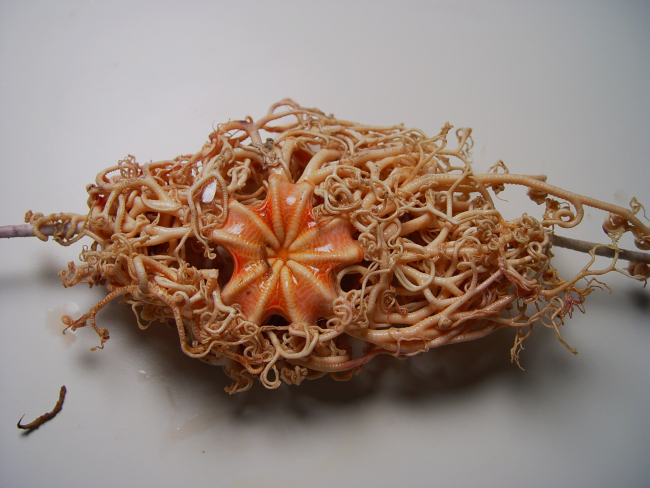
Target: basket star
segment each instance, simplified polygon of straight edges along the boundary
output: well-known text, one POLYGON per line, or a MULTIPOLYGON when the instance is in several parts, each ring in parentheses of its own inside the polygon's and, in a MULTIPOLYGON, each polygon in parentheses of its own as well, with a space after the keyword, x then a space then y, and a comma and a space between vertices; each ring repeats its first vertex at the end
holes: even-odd
POLYGON ((312 216, 312 198, 314 185, 307 181, 292 184, 280 174, 270 175, 267 197, 260 205, 249 207, 231 199, 228 203, 228 218, 221 227, 211 232, 210 239, 228 251, 234 262, 233 276, 222 291, 222 300, 228 305, 239 304, 249 320, 261 326, 270 315, 279 314, 292 323, 300 322, 312 324, 322 317, 332 317, 332 301, 337 297, 335 285, 336 273, 344 267, 362 260, 364 253, 352 237, 352 225, 343 217, 330 218, 317 223, 312 216))

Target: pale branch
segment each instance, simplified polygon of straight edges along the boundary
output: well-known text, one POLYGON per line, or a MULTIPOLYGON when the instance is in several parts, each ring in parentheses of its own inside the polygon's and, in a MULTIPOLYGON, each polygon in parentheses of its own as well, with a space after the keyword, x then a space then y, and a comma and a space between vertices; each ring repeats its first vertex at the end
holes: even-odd
MULTIPOLYGON (((22 224, 20 225, 14 225, 0 226, 0 238, 31 237, 35 237, 32 224, 22 224)), ((54 235, 55 229, 55 225, 51 224, 40 226, 40 232, 45 235, 50 236, 54 235)), ((79 233, 83 223, 79 223, 75 230, 75 234, 79 233)))
POLYGON ((650 253, 623 249, 616 250, 612 247, 596 243, 551 234, 550 239, 551 243, 556 246, 581 252, 588 253, 592 250, 594 250, 595 255, 611 258, 614 258, 618 251, 618 259, 634 262, 641 262, 650 264, 650 253))
MULTIPOLYGON (((585 253, 589 253, 594 248, 596 255, 610 258, 614 258, 615 254, 615 250, 611 247, 596 243, 550 234, 550 242, 555 246, 573 250, 585 253)), ((35 235, 31 224, 0 226, 0 238, 31 237, 35 235)), ((618 249, 618 259, 634 262, 641 262, 650 264, 650 253, 622 249, 618 249)), ((41 227, 41 231, 44 235, 51 236, 54 234, 54 225, 49 224, 41 227)))

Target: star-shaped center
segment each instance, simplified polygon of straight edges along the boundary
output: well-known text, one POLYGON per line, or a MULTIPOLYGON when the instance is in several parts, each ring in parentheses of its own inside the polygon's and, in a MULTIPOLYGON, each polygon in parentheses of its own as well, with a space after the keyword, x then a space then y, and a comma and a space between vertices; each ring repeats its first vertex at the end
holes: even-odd
POLYGON ((362 249, 352 238, 352 226, 345 218, 337 217, 316 223, 312 215, 313 184, 308 182, 290 183, 282 175, 270 175, 267 198, 260 205, 249 207, 229 199, 227 221, 210 234, 210 239, 228 251, 234 262, 233 276, 222 291, 222 299, 227 305, 239 304, 249 320, 261 326, 268 316, 277 314, 292 322, 314 323, 320 318, 329 318, 332 313, 332 302, 336 298, 335 275, 342 267, 361 261, 363 257, 362 249))

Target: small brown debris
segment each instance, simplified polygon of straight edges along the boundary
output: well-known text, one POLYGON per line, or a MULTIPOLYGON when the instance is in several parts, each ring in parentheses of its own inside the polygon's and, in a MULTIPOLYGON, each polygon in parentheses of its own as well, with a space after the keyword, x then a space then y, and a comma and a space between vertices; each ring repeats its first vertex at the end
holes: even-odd
POLYGON ((24 417, 24 414, 17 424, 17 427, 24 430, 31 431, 36 429, 46 422, 50 420, 56 416, 62 409, 62 408, 67 390, 65 386, 62 386, 60 390, 59 398, 53 410, 37 418, 33 421, 24 425, 20 423, 24 417))

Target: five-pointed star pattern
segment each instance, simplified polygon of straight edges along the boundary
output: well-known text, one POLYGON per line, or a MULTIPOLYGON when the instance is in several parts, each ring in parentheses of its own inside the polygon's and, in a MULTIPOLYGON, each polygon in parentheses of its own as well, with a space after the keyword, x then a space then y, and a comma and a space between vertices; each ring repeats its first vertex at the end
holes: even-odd
POLYGON ((234 263, 233 275, 222 291, 222 299, 227 305, 239 304, 249 320, 259 325, 268 317, 275 314, 282 316, 290 322, 315 323, 318 318, 331 316, 332 302, 336 298, 335 275, 342 267, 361 261, 364 253, 352 237, 352 226, 345 218, 337 217, 316 223, 312 215, 312 203, 313 185, 308 182, 290 183, 282 175, 270 175, 267 197, 260 205, 251 207, 245 206, 234 200, 229 200, 227 221, 219 228, 211 232, 210 239, 230 253, 234 263))

